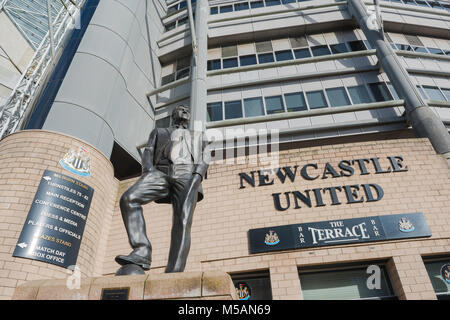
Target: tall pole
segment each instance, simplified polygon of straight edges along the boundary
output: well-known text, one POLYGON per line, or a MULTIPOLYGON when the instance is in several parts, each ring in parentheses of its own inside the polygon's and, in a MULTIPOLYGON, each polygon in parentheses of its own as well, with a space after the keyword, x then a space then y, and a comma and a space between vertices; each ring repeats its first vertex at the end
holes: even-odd
POLYGON ((51 58, 53 65, 55 62, 55 49, 54 40, 53 27, 51 15, 51 11, 50 0, 46 0, 48 17, 49 32, 49 36, 51 53, 51 58))
POLYGON ((374 21, 374 15, 369 13, 364 3, 360 0, 348 0, 348 4, 349 10, 366 36, 372 47, 376 49, 376 54, 380 65, 388 77, 401 98, 405 101, 405 109, 407 118, 411 124, 413 131, 417 137, 425 137, 429 139, 435 150, 439 154, 441 154, 450 161, 450 136, 443 123, 427 104, 418 91, 416 87, 412 82, 408 73, 401 63, 390 45, 384 41, 384 37, 381 33, 383 28, 374 21))
POLYGON ((193 53, 191 73, 191 93, 190 102, 191 114, 190 129, 197 131, 205 131, 206 115, 207 85, 206 86, 207 61, 208 29, 208 25, 207 21, 208 17, 208 0, 197 0, 196 4, 195 21, 194 31, 191 30, 191 37, 196 40, 193 43, 193 53))

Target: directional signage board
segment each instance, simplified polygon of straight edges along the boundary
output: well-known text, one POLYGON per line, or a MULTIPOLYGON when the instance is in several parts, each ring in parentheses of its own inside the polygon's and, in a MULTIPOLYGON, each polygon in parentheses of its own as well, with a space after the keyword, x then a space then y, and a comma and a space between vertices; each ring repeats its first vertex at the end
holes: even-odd
POLYGON ((16 246, 13 256, 37 260, 67 268, 76 264, 78 254, 93 194, 94 189, 82 182, 69 176, 48 170, 45 170, 16 246))
POLYGON ((407 213, 402 214, 377 216, 339 220, 306 223, 255 229, 249 230, 249 245, 250 253, 256 253, 285 250, 337 245, 391 240, 398 239, 428 237, 432 236, 430 230, 422 213, 407 213))

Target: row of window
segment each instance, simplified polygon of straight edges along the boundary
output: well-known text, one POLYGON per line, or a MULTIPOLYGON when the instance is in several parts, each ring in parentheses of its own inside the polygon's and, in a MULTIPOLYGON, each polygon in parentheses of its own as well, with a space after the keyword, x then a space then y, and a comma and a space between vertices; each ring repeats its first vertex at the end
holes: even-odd
MULTIPOLYGON (((298 270, 303 300, 333 300, 366 299, 389 300, 397 299, 390 278, 385 262, 378 262, 351 264, 346 266, 330 268, 325 267, 319 268, 304 269, 300 268, 298 270), (374 281, 374 274, 379 275, 375 284, 374 281)), ((230 274, 238 296, 240 300, 272 300, 272 294, 271 281, 269 272, 261 271, 257 273, 230 274)), ((448 256, 441 258, 424 258, 424 264, 434 290, 437 296, 438 300, 450 300, 450 277, 445 272, 444 267, 447 271, 450 261, 448 256)))
MULTIPOLYGON (((168 6, 167 15, 171 15, 184 9, 187 8, 187 1, 182 1, 178 3, 169 7, 168 6)), ((196 0, 192 0, 193 11, 195 8, 195 6, 196 0)))
MULTIPOLYGON (((275 6, 285 4, 310 1, 310 0, 261 0, 257 1, 249 1, 241 2, 219 6, 214 6, 210 7, 210 14, 213 15, 227 13, 235 11, 239 11, 259 8, 275 6)), ((439 3, 438 1, 414 0, 383 0, 385 1, 399 4, 403 4, 419 6, 430 8, 434 8, 448 10, 450 11, 450 4, 443 3, 439 3)))
POLYGON ((423 98, 426 99, 439 101, 446 102, 450 102, 450 89, 446 88, 441 88, 434 86, 421 85, 417 85, 417 87, 423 98))
POLYGON ((450 4, 446 3, 441 3, 437 1, 417 0, 384 0, 382 1, 398 4, 404 4, 418 6, 429 8, 442 9, 450 11, 450 4))
POLYGON ((360 104, 385 101, 399 98, 393 87, 390 83, 377 82, 375 83, 363 84, 354 86, 329 88, 321 90, 287 93, 281 95, 262 97, 253 97, 240 100, 212 102, 207 104, 207 121, 209 122, 241 118, 246 118, 288 112, 303 111, 331 107, 337 107, 355 104, 360 104))
MULTIPOLYGON (((256 43, 256 48, 257 54, 244 55, 211 60, 207 61, 208 70, 215 70, 238 67, 275 62, 279 62, 297 59, 335 54, 350 52, 367 50, 366 44, 362 41, 358 40, 335 44, 329 45, 320 45, 308 47, 306 39, 300 44, 304 47, 295 46, 292 39, 301 39, 299 38, 290 38, 293 49, 274 51, 270 41, 266 41, 263 43, 256 43)), ((235 51, 237 56, 237 48, 235 51)))
POLYGON ((310 0, 261 0, 257 1, 248 1, 231 4, 224 5, 220 6, 210 6, 210 14, 212 15, 232 12, 235 11, 239 11, 258 8, 275 6, 283 4, 295 3, 299 2, 312 1, 310 0))
POLYGON ((446 55, 450 56, 450 50, 446 49, 435 48, 418 46, 413 46, 408 44, 390 43, 391 47, 395 50, 408 51, 412 52, 427 53, 442 55, 446 55))

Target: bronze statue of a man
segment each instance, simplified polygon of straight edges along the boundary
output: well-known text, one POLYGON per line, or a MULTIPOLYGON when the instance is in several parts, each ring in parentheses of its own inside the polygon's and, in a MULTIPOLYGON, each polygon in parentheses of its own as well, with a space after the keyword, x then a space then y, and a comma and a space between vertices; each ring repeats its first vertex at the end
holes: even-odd
POLYGON ((152 248, 146 233, 146 226, 141 206, 153 201, 160 203, 171 203, 173 208, 173 221, 170 248, 166 272, 180 272, 184 270, 190 247, 191 239, 190 234, 194 210, 197 202, 203 198, 201 183, 207 170, 209 162, 209 152, 207 148, 207 141, 203 132, 192 132, 187 129, 190 118, 190 113, 188 107, 180 105, 172 113, 172 126, 168 128, 155 128, 151 133, 142 156, 142 176, 122 196, 120 200, 120 208, 132 251, 128 256, 120 255, 115 258, 116 262, 123 266, 116 274, 124 274, 135 273, 121 270, 125 267, 139 267, 145 270, 150 270, 152 248))

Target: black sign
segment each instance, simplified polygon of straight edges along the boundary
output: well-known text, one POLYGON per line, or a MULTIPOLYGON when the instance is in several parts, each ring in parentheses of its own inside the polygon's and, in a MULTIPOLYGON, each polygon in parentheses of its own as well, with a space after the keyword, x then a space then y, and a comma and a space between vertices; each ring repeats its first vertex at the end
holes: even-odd
POLYGON ((103 289, 102 291, 101 300, 128 300, 130 288, 115 288, 111 289, 103 289))
POLYGON ((253 229, 249 230, 249 239, 250 253, 257 253, 302 248, 338 245, 353 243, 358 243, 422 237, 430 237, 431 233, 422 213, 411 213, 407 214, 401 214, 339 220, 280 226, 265 228, 253 229))
POLYGON ((67 268, 76 264, 79 249, 86 222, 87 217, 94 190, 82 182, 71 177, 47 169, 43 175, 15 249, 13 256, 42 261, 67 268))

